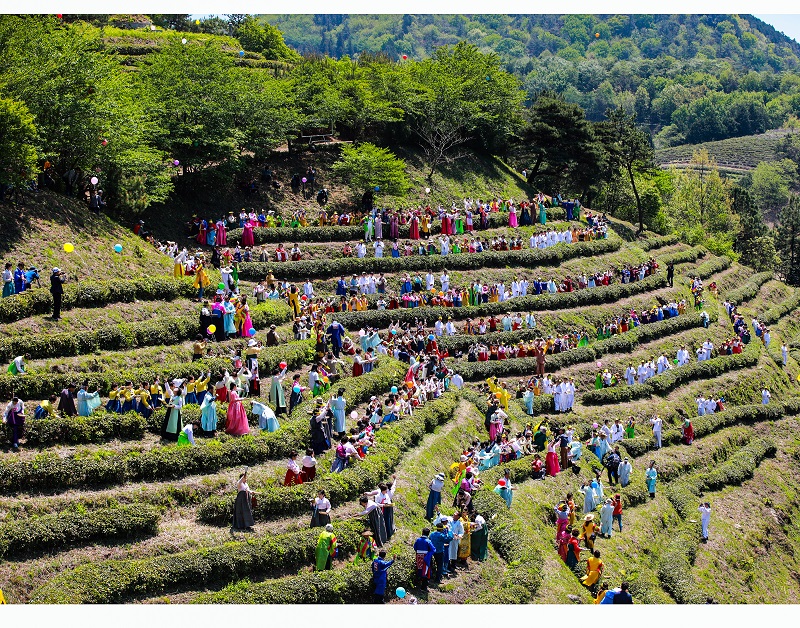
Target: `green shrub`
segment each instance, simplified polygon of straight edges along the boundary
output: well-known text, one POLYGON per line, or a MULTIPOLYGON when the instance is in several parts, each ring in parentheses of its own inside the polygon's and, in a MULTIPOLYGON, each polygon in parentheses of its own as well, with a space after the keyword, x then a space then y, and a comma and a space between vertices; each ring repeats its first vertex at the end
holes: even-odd
POLYGON ((503 268, 507 267, 530 268, 545 266, 556 266, 569 259, 601 255, 619 250, 623 242, 617 238, 611 238, 565 245, 558 245, 544 249, 528 249, 505 251, 485 251, 481 253, 448 255, 388 257, 343 258, 310 260, 287 263, 257 262, 241 263, 240 268, 240 278, 259 281, 271 272, 285 280, 300 281, 310 277, 324 277, 347 276, 363 273, 392 273, 450 270, 476 271, 485 268, 503 268))
POLYGON ((121 414, 97 411, 88 417, 55 417, 27 421, 25 425, 26 445, 43 448, 57 444, 81 444, 105 442, 113 439, 126 440, 140 440, 148 428, 148 421, 135 411, 121 414))
POLYGON ((158 509, 152 506, 138 504, 134 505, 103 508, 82 513, 71 511, 12 521, 0 525, 0 557, 9 558, 62 550, 68 545, 110 541, 118 539, 130 540, 134 538, 157 533, 160 516, 158 509))
MULTIPOLYGON (((85 564, 61 573, 32 593, 30 601, 34 603, 54 604, 119 603, 131 598, 151 597, 177 590, 193 590, 222 585, 243 579, 263 576, 271 572, 298 569, 313 564, 320 529, 310 529, 240 542, 236 541, 213 547, 188 550, 171 554, 131 560, 109 560, 85 564)), ((365 524, 361 519, 334 523, 334 529, 341 554, 347 556, 357 549, 365 524)))
POLYGON ((676 244, 679 242, 679 238, 675 233, 670 235, 660 236, 636 241, 636 246, 645 251, 650 251, 650 250, 664 247, 676 244))
MULTIPOLYGON (((138 278, 130 280, 120 279, 109 281, 82 280, 78 283, 65 285, 62 300, 62 310, 99 307, 112 303, 129 303, 136 300, 157 301, 165 301, 196 296, 197 292, 190 281, 155 276, 138 278)), ((48 288, 34 288, 0 301, 0 322, 9 323, 38 314, 45 314, 52 311, 53 303, 52 296, 48 288)))
POLYGON ((726 300, 735 305, 739 305, 754 298, 758 294, 760 287, 774 277, 774 273, 770 272, 764 272, 753 275, 748 281, 738 288, 730 291, 724 296, 726 300))
MULTIPOLYGON (((102 351, 110 351, 157 345, 174 345, 196 337, 199 332, 199 315, 172 316, 134 323, 112 325, 90 330, 52 334, 26 334, 15 337, 0 339, 0 360, 9 361, 18 355, 29 354, 33 359, 87 354, 102 351)), ((268 301, 251 307, 250 313, 254 328, 263 329, 272 324, 280 324, 292 319, 292 309, 281 301, 268 301)))
MULTIPOLYGON (((375 442, 365 459, 339 473, 320 474, 313 482, 291 487, 267 485, 257 489, 259 507, 255 514, 261 519, 298 514, 309 510, 309 501, 321 490, 326 490, 329 499, 336 503, 341 503, 355 499, 366 491, 371 490, 380 482, 388 478, 399 463, 403 454, 419 442, 425 433, 452 419, 458 402, 458 392, 449 392, 438 399, 427 403, 412 416, 403 418, 377 432, 375 442)), ((220 497, 211 497, 198 508, 198 519, 203 522, 219 525, 228 525, 233 515, 235 496, 227 495, 220 497)))
POLYGON ((715 256, 695 268, 688 269, 685 274, 690 277, 698 277, 705 279, 725 270, 731 266, 731 260, 727 257, 717 257, 715 256))

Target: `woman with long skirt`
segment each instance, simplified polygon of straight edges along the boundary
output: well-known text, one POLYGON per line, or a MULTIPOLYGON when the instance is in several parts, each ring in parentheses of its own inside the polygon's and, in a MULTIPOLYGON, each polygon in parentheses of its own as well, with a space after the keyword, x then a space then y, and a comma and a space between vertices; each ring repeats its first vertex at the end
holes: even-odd
POLYGON ((333 531, 333 527, 330 523, 325 526, 324 531, 319 535, 316 551, 316 562, 315 571, 321 571, 332 569, 332 560, 337 548, 337 540, 333 531))
POLYGON ((509 227, 514 228, 518 228, 518 220, 516 211, 516 207, 514 205, 510 205, 509 210, 509 227))
POLYGON ((366 493, 366 496, 375 496, 375 503, 382 508, 387 540, 391 538, 395 531, 394 521, 393 498, 396 487, 396 477, 393 473, 391 486, 385 483, 378 484, 378 490, 366 493))
POLYGON ((433 519, 436 507, 441 504, 441 492, 443 488, 445 477, 444 473, 438 473, 428 486, 430 490, 426 506, 426 519, 430 521, 433 519))
POLYGON ((412 216, 410 224, 409 235, 410 239, 415 240, 419 240, 420 236, 419 231, 419 217, 415 212, 412 216))
POLYGON ((298 453, 296 450, 292 450, 289 455, 287 466, 287 470, 284 481, 284 486, 291 486, 303 484, 300 469, 296 459, 297 459, 298 453))
POLYGON ((357 516, 362 516, 366 515, 368 517, 375 541, 379 548, 387 541, 387 533, 385 525, 385 521, 380 508, 375 502, 371 500, 365 495, 359 499, 359 504, 365 509, 357 516))
POLYGON ((246 471, 240 475, 237 485, 238 490, 234 508, 233 529, 238 530, 246 530, 251 531, 254 524, 251 501, 252 494, 247 483, 247 473, 246 471))
POLYGON ((472 524, 471 539, 471 556, 473 560, 483 561, 487 559, 488 555, 488 531, 485 520, 482 516, 476 515, 472 524))
POLYGON ((221 219, 216 222, 217 231, 216 242, 218 246, 227 246, 227 229, 223 220, 221 219))
POLYGON ((344 397, 344 388, 338 389, 336 397, 333 398, 330 403, 331 409, 334 415, 334 432, 340 435, 344 434, 345 430, 345 416, 346 400, 344 397))
POLYGON ((531 226, 532 222, 527 202, 522 202, 521 205, 521 211, 520 222, 522 226, 531 226))
POLYGON ((650 465, 645 474, 646 483, 648 492, 651 499, 655 499, 656 486, 658 473, 655 467, 655 461, 651 461, 650 465))
POLYGON ((330 515, 331 507, 331 503, 327 498, 324 490, 320 490, 318 493, 316 498, 311 500, 313 510, 312 511, 311 527, 323 527, 331 523, 330 515))
POLYGON ((243 247, 250 247, 254 246, 254 242, 253 227, 249 221, 244 224, 241 238, 241 242, 243 247))
POLYGON ((205 395, 202 403, 200 407, 201 411, 201 428, 204 433, 212 436, 216 431, 218 418, 217 417, 216 398, 212 395, 205 395))
POLYGON ((228 393, 229 403, 226 420, 226 432, 231 435, 238 436, 249 433, 249 427, 246 414, 241 400, 236 390, 236 384, 231 382, 228 393))
POLYGON ((177 386, 173 386, 172 393, 169 402, 166 406, 166 412, 162 427, 161 434, 164 439, 176 442, 183 427, 181 419, 181 411, 184 404, 184 400, 177 386))
POLYGON ((539 221, 541 225, 545 225, 547 219, 546 214, 546 210, 544 204, 545 203, 540 202, 539 205, 539 221))
POLYGON ((560 471, 557 449, 559 442, 557 439, 548 444, 545 462, 546 470, 547 475, 553 476, 557 475, 560 471))

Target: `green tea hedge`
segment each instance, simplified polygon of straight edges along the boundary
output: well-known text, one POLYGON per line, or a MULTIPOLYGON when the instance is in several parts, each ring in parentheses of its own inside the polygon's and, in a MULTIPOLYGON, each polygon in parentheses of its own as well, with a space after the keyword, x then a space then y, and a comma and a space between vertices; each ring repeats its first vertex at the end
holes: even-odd
MULTIPOLYGON (((412 416, 402 418, 377 432, 375 442, 365 459, 357 462, 340 473, 320 473, 313 482, 291 487, 271 485, 256 488, 259 506, 255 514, 261 519, 298 514, 309 510, 309 501, 322 489, 326 490, 329 499, 337 503, 353 500, 366 491, 374 489, 378 483, 388 478, 399 463, 403 454, 417 444, 425 433, 452 419, 458 402, 458 392, 448 392, 438 399, 427 403, 412 416)), ((225 525, 232 519, 235 496, 227 495, 208 498, 198 509, 198 519, 206 523, 225 525)))
POLYGON ((737 289, 729 291, 724 297, 728 301, 735 305, 739 305, 754 298, 758 294, 760 287, 775 276, 772 272, 762 272, 754 275, 745 283, 737 289))
POLYGON ((680 241, 676 234, 670 234, 636 241, 636 246, 645 251, 650 251, 650 250, 664 247, 676 244, 680 241))
MULTIPOLYGON (((115 439, 124 440, 140 440, 148 428, 148 421, 138 413, 130 412, 123 414, 111 413, 98 410, 88 417, 58 417, 26 421, 25 426, 26 446, 43 448, 57 444, 83 444, 104 442, 115 439)), ((6 439, 4 434, 0 440, 6 439)))
MULTIPOLYGON (((96 352, 129 349, 137 347, 159 345, 173 345, 195 338, 200 331, 198 315, 167 316, 152 320, 106 326, 93 330, 85 330, 52 334, 24 334, 14 337, 0 339, 0 360, 9 361, 18 355, 29 354, 34 359, 88 354, 96 352)), ((263 329, 272 324, 280 324, 292 319, 292 310, 285 302, 272 300, 254 306, 249 310, 254 328, 263 329)))
MULTIPOLYGON (((196 549, 160 556, 130 560, 109 560, 85 564, 60 574, 33 592, 30 599, 31 603, 54 604, 119 603, 132 598, 141 598, 161 595, 168 591, 193 590, 223 585, 243 579, 263 576, 273 572, 301 569, 314 563, 316 543, 320 533, 319 528, 226 543, 215 547, 196 549)), ((333 523, 341 555, 349 555, 357 549, 365 523, 359 519, 333 523)))
POLYGON ((731 266, 731 262, 730 258, 723 256, 719 257, 715 256, 695 268, 687 269, 685 275, 689 277, 698 277, 705 279, 725 270, 731 266))
POLYGON ((157 533, 160 514, 157 508, 141 504, 97 509, 82 513, 71 511, 12 521, 0 525, 0 558, 10 558, 63 550, 67 545, 106 542, 120 539, 129 541, 134 538, 157 533))
MULTIPOLYGON (((62 310, 101 307, 110 303, 129 303, 136 300, 157 301, 169 301, 179 298, 195 297, 197 293, 190 280, 178 280, 167 277, 141 277, 133 280, 120 279, 109 281, 82 280, 77 283, 65 283, 62 299, 62 310)), ((52 312, 53 300, 48 288, 34 288, 0 301, 0 322, 9 323, 39 314, 46 314, 52 312)))
POLYGON ((558 265, 569 259, 601 255, 619 250, 623 244, 619 238, 611 238, 565 245, 558 245, 544 249, 529 249, 447 255, 388 257, 345 258, 310 260, 289 263, 253 262, 240 264, 240 278, 259 281, 270 273, 288 281, 300 281, 309 278, 324 278, 366 273, 388 273, 450 270, 476 271, 485 268, 501 268, 508 267, 529 268, 558 265))

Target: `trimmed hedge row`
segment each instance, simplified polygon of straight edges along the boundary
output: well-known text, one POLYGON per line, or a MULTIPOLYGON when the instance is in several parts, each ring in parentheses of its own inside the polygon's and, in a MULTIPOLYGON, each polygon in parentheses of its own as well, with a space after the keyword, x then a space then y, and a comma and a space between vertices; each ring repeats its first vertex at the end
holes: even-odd
MULTIPOLYGON (((29 354, 33 359, 80 355, 102 351, 110 351, 157 345, 174 345, 193 338, 199 333, 199 315, 169 316, 146 321, 105 326, 94 330, 85 330, 52 334, 26 334, 15 337, 0 339, 0 360, 10 361, 17 355, 29 354)), ((263 329, 272 324, 278 325, 291 319, 293 315, 290 307, 281 301, 269 301, 251 307, 250 314, 254 328, 263 329)))
POLYGON ((769 325, 773 324, 799 307, 800 307, 800 291, 796 290, 790 297, 770 308, 757 317, 759 321, 769 325))
MULTIPOLYGON (((96 386, 106 396, 112 384, 131 381, 138 385, 142 382, 151 382, 158 376, 162 382, 169 380, 191 376, 197 377, 209 371, 213 374, 231 367, 231 360, 227 358, 208 358, 194 362, 178 362, 154 365, 124 371, 108 370, 102 372, 30 373, 24 376, 0 375, 0 396, 7 397, 17 395, 26 400, 41 400, 54 393, 58 393, 70 383, 78 384, 88 379, 90 389, 96 386)), ((277 347, 266 347, 259 353, 259 368, 261 373, 270 374, 284 360, 291 369, 310 363, 316 355, 312 340, 287 342, 277 347)))
MULTIPOLYGON (((57 444, 81 444, 105 442, 113 439, 126 440, 140 440, 148 428, 148 421, 137 412, 130 412, 123 414, 112 413, 98 410, 88 417, 58 417, 27 421, 25 425, 26 446, 43 448, 57 444)), ((5 441, 5 434, 0 439, 5 441)))
MULTIPOLYGON (((425 433, 452 419, 458 402, 458 392, 448 392, 438 399, 427 403, 412 416, 400 419, 397 423, 378 431, 374 445, 365 459, 339 473, 327 473, 318 475, 314 481, 297 486, 285 487, 272 484, 262 487, 256 487, 259 507, 254 514, 260 519, 299 514, 309 509, 309 501, 322 489, 326 490, 329 499, 338 504, 355 499, 367 490, 371 490, 390 475, 399 463, 403 454, 419 442, 425 433)), ((233 516, 235 495, 212 496, 198 507, 198 518, 201 522, 217 525, 227 525, 233 516)))
POLYGON ((10 558, 63 550, 65 546, 75 544, 88 544, 96 542, 106 542, 117 539, 129 540, 133 538, 157 533, 160 516, 159 510, 152 506, 138 504, 98 509, 83 513, 70 511, 13 521, 0 524, 0 558, 10 558))
POLYGON ((539 535, 537 530, 533 529, 529 523, 513 515, 502 498, 489 489, 477 491, 473 499, 474 508, 486 519, 489 530, 489 541, 502 559, 508 564, 498 588, 494 588, 479 599, 478 603, 501 603, 508 602, 523 603, 532 599, 539 589, 544 579, 544 556, 536 541, 539 535))
POLYGON ((716 256, 694 268, 686 270, 685 275, 689 277, 698 277, 705 279, 725 270, 731 266, 731 262, 730 258, 724 256, 720 257, 716 257, 716 256))
MULTIPOLYGON (((342 569, 305 573, 295 576, 260 582, 252 582, 245 580, 228 586, 217 592, 200 594, 192 600, 193 604, 362 604, 372 602, 370 563, 357 565, 349 564, 342 569)), ((413 555, 407 551, 401 554, 388 556, 395 561, 388 571, 386 590, 389 596, 399 587, 410 589, 413 585, 415 573, 415 565, 413 555)))
POLYGON ((670 234, 636 241, 636 246, 642 250, 647 251, 676 244, 680 241, 676 234, 670 234))
MULTIPOLYGON (((192 590, 227 584, 246 578, 263 576, 271 572, 300 569, 314 562, 316 545, 320 530, 310 529, 297 532, 269 536, 242 542, 236 541, 213 547, 188 550, 167 555, 131 560, 109 560, 81 565, 58 575, 32 593, 30 602, 49 604, 119 603, 131 598, 140 598, 161 595, 167 591, 192 590)), ((362 519, 333 523, 341 555, 352 554, 357 548, 365 525, 362 519)))
MULTIPOLYGON (((62 311, 80 307, 87 308, 101 307, 110 303, 129 303, 136 300, 159 301, 169 301, 183 297, 187 298, 196 296, 197 292, 190 281, 173 279, 168 277, 146 277, 130 280, 121 279, 110 281, 81 280, 78 284, 65 284, 62 299, 62 311)), ((0 301, 0 322, 11 323, 38 314, 45 314, 52 311, 53 299, 48 288, 37 288, 28 290, 0 301)))
MULTIPOLYGON (((308 412, 313 406, 313 400, 308 400, 297 408, 290 419, 284 419, 281 429, 273 433, 261 432, 236 438, 221 436, 219 440, 203 441, 192 447, 162 446, 143 452, 104 452, 63 458, 51 453, 40 454, 29 460, 0 460, 0 490, 10 493, 21 491, 52 491, 74 487, 117 484, 133 481, 162 481, 182 478, 194 474, 205 474, 236 466, 257 464, 284 456, 292 449, 303 449, 309 440, 308 412)), ((355 404, 368 400, 370 396, 388 391, 392 384, 400 382, 405 372, 396 370, 396 365, 405 366, 389 358, 383 358, 373 372, 360 377, 344 379, 341 385, 349 402, 355 404)))
MULTIPOLYGON (((692 418, 692 424, 696 438, 700 438, 724 428, 737 424, 752 424, 764 421, 775 421, 784 416, 795 416, 800 414, 800 398, 793 398, 781 403, 743 405, 712 414, 692 418)), ((638 436, 632 439, 624 439, 620 443, 632 458, 640 457, 653 448, 653 436, 638 436)), ((662 430, 662 446, 673 445, 679 443, 681 439, 681 432, 679 428, 662 430)))
POLYGON ((737 289, 728 292, 725 299, 735 305, 740 305, 744 302, 753 299, 758 293, 762 285, 774 277, 773 272, 762 272, 754 275, 745 283, 737 289))
POLYGON ((480 253, 449 255, 386 257, 379 258, 371 257, 359 258, 355 257, 301 261, 289 263, 256 262, 242 263, 240 269, 240 278, 260 281, 271 272, 282 279, 297 281, 312 277, 317 278, 348 276, 364 272, 379 273, 414 272, 429 270, 438 271, 443 269, 471 271, 486 268, 497 268, 512 267, 529 268, 558 265, 573 258, 594 256, 618 251, 622 245, 622 240, 615 238, 549 247, 545 249, 529 249, 502 251, 485 251, 480 253))
POLYGON ((676 265, 684 263, 692 263, 705 256, 707 252, 705 248, 701 246, 696 246, 689 249, 658 257, 659 264, 664 267, 670 262, 676 265))
POLYGON ((672 369, 648 379, 644 384, 625 385, 589 391, 582 396, 581 401, 584 405, 600 405, 624 402, 648 397, 652 395, 664 396, 679 386, 696 380, 714 378, 729 371, 741 369, 753 366, 758 362, 760 350, 757 344, 751 343, 741 354, 725 355, 701 362, 695 362, 685 366, 672 369))
POLYGON ((667 283, 665 274, 657 274, 636 282, 625 284, 620 283, 589 289, 553 294, 531 295, 513 298, 503 302, 482 304, 478 306, 403 308, 391 310, 373 310, 337 313, 332 316, 348 329, 358 329, 365 326, 387 328, 392 321, 414 323, 416 318, 425 317, 429 320, 435 320, 441 316, 445 321, 448 316, 456 320, 504 314, 510 310, 519 311, 543 311, 559 309, 574 309, 586 306, 606 304, 636 295, 666 287, 667 283))

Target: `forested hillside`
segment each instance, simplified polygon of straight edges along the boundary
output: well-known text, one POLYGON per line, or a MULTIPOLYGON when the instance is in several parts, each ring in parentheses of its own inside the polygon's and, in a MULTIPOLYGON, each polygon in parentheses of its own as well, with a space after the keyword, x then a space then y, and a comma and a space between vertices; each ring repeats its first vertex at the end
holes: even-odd
POLYGON ((339 57, 363 52, 383 53, 392 58, 430 56, 437 47, 466 40, 487 52, 496 52, 508 71, 520 77, 531 100, 545 90, 559 92, 569 101, 581 105, 590 120, 601 120, 607 107, 623 107, 630 112, 636 111, 639 123, 648 125, 658 146, 694 143, 759 133, 782 125, 788 114, 800 112, 799 79, 800 45, 751 15, 270 15, 262 18, 280 28, 288 44, 305 54, 314 53, 339 57))

